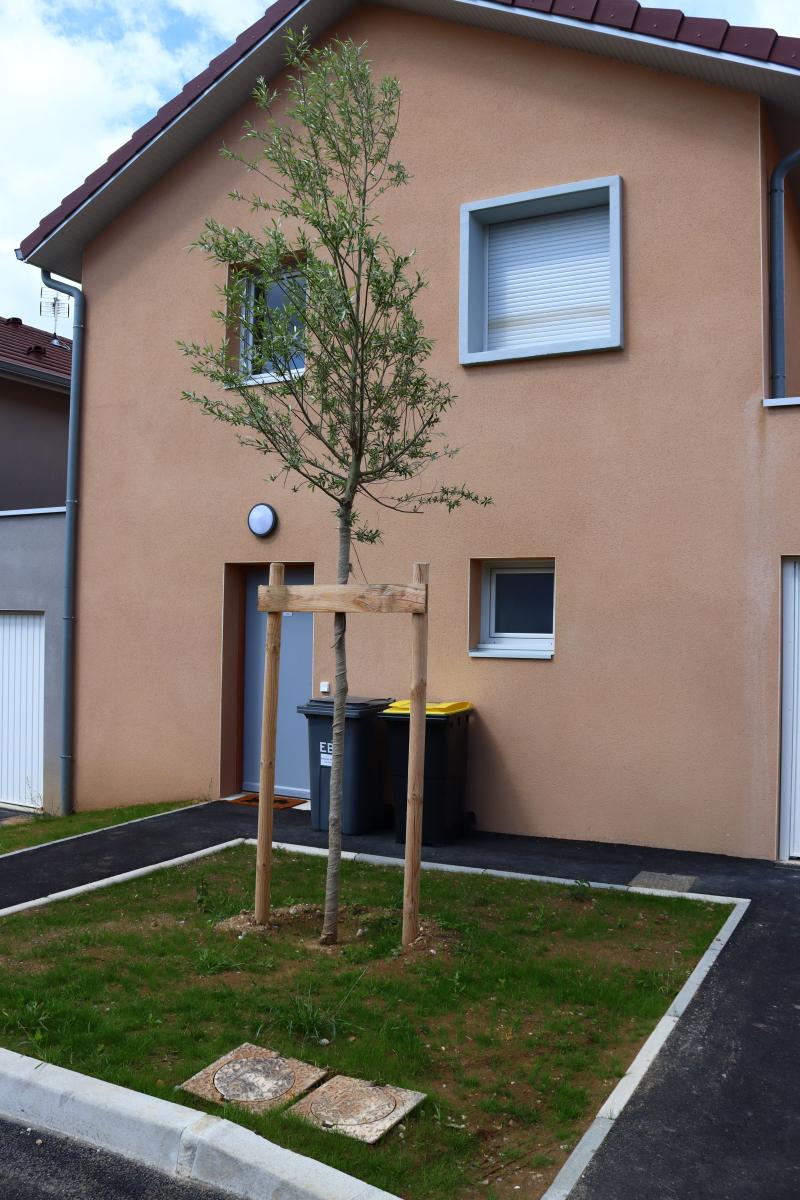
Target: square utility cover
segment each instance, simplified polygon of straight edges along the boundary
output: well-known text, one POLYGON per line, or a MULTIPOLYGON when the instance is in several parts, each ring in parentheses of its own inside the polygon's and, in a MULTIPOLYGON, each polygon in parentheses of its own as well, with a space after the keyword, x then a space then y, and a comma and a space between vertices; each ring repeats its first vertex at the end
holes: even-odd
POLYGON ((388 1085, 378 1085, 367 1081, 336 1075, 290 1109, 291 1114, 300 1116, 324 1129, 338 1132, 368 1143, 375 1143, 390 1129, 397 1124, 425 1099, 425 1094, 388 1085))
POLYGON ((251 1111, 258 1113, 278 1106, 303 1094, 325 1077, 326 1071, 294 1059, 282 1057, 274 1051, 245 1043, 223 1056, 181 1085, 182 1089, 215 1103, 234 1102, 251 1111))

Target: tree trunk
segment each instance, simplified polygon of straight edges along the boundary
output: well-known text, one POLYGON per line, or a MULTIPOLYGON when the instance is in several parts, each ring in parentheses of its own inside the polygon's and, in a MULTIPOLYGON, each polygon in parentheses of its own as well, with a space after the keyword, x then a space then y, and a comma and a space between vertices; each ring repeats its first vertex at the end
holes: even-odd
MULTIPOLYGON (((335 675, 328 836, 328 856, 323 927, 320 939, 321 944, 336 943, 338 936, 341 848, 345 722, 345 713, 348 691, 346 652, 346 613, 335 613, 334 620, 335 675)), ((345 584, 349 581, 350 567, 351 521, 350 511, 339 513, 339 543, 337 583, 345 584)))

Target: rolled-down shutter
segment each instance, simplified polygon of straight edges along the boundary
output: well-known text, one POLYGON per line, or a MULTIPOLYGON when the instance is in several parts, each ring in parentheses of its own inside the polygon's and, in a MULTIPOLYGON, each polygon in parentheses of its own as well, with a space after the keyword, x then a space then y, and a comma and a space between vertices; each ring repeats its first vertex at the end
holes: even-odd
POLYGON ((44 615, 36 613, 0 613, 0 802, 37 807, 42 804, 43 768, 44 646, 44 615))
POLYGON ((510 349, 604 338, 611 334, 610 218, 607 205, 492 224, 487 227, 488 350, 510 349))
POLYGON ((783 566, 783 638, 781 803, 782 807, 782 858, 800 858, 800 560, 786 560, 783 566))

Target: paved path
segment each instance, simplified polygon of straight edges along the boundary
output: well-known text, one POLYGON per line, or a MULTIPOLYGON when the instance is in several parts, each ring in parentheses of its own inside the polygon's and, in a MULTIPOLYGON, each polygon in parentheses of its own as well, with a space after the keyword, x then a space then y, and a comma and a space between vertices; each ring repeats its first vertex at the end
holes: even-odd
MULTIPOLYGON (((746 1200, 799 1200, 800 1188, 800 873, 760 861, 628 847, 475 833, 454 846, 425 850, 428 860, 626 884, 642 871, 690 876, 692 891, 752 898, 751 907, 686 1014, 572 1193, 571 1200, 746 1200)), ((189 809, 0 859, 0 907, 256 832, 256 810, 221 802, 189 809)), ((326 836, 310 830, 309 813, 288 810, 275 813, 275 840, 323 846, 326 836)), ((343 840, 346 848, 399 857, 402 849, 387 833, 343 840)))
POLYGON ((166 860, 234 838, 255 836, 256 810, 240 805, 217 803, 197 806, 55 842, 30 850, 17 851, 0 857, 0 908, 6 907, 166 860))

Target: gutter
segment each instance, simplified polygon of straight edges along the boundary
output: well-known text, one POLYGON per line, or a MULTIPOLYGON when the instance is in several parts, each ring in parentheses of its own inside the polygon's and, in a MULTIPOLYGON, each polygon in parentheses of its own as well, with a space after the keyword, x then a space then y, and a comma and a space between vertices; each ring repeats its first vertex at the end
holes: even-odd
POLYGON ((54 372, 44 371, 21 364, 13 363, 9 360, 2 359, 0 363, 0 378, 15 380, 21 380, 28 383, 34 383, 46 389, 64 393, 69 393, 69 378, 65 375, 58 375, 54 372))
POLYGON ((764 402, 766 407, 800 405, 800 397, 786 397, 786 311, 785 230, 785 181, 789 172, 800 163, 800 147, 784 157, 773 170, 770 180, 769 194, 770 206, 770 330, 771 370, 769 396, 764 402))
POLYGON ((74 764, 75 610, 79 465, 79 450, 83 357, 83 339, 85 320, 85 301, 83 293, 78 287, 53 278, 49 271, 42 269, 40 278, 47 287, 72 297, 74 304, 67 458, 63 621, 61 719, 61 765, 60 814, 67 815, 73 811, 74 764))

